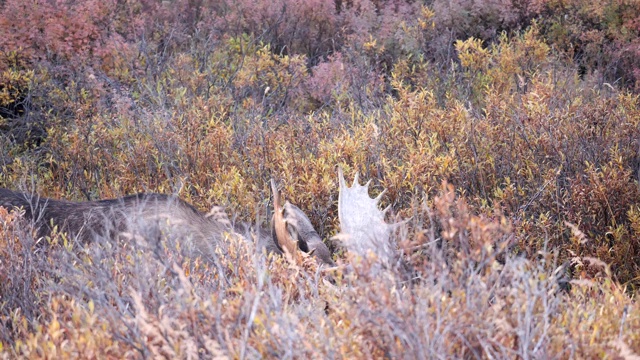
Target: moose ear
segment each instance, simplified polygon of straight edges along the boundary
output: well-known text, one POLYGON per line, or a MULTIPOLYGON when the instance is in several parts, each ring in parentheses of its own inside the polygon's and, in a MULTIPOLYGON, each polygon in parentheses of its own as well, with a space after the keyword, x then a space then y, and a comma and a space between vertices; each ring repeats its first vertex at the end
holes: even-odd
MULTIPOLYGON (((300 250, 311 255, 309 246, 308 244, 302 237, 298 236, 297 237, 298 241, 298 245, 297 243, 299 250, 300 250)), ((291 231, 296 231, 296 235, 297 235, 297 231, 294 226, 294 229, 291 231)))

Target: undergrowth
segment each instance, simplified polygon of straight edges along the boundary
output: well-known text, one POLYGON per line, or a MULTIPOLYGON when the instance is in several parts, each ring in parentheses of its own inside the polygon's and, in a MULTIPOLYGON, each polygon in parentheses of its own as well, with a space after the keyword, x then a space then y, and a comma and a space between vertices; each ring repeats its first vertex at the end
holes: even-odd
POLYGON ((202 210, 222 204, 235 223, 265 223, 270 196, 268 180, 277 178, 287 199, 301 208, 335 253, 340 268, 328 272, 311 261, 295 263, 258 254, 251 239, 228 238, 226 257, 189 258, 170 237, 151 245, 96 238, 95 244, 76 244, 61 233, 47 239, 36 239, 23 218, 0 208, 0 349, 3 357, 332 358, 631 358, 640 352, 639 311, 635 298, 640 282, 640 236, 638 63, 640 8, 635 1, 555 1, 331 1, 32 1, 0 0, 0 186, 71 200, 92 200, 139 192, 175 193, 202 210), (382 206, 391 205, 393 219, 410 219, 396 236, 402 266, 380 268, 374 259, 352 258, 329 238, 338 232, 337 167, 373 180, 373 195, 387 189, 382 206))

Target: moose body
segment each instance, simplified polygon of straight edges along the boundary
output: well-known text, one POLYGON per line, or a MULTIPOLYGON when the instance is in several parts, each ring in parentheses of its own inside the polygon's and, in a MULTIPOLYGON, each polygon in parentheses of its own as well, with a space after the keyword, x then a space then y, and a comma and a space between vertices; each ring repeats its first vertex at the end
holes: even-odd
POLYGON ((24 217, 29 220, 37 231, 37 237, 49 236, 55 228, 83 242, 89 242, 96 236, 106 236, 113 237, 118 234, 130 232, 135 229, 140 230, 153 225, 169 226, 173 229, 188 235, 195 248, 203 250, 210 244, 218 242, 225 231, 232 231, 230 223, 219 216, 207 216, 188 203, 175 196, 152 193, 144 193, 126 196, 121 198, 82 202, 75 202, 63 200, 57 200, 0 188, 0 206, 10 209, 21 209, 24 213, 24 217))
MULTIPOLYGON (((80 202, 57 200, 0 188, 0 206, 13 210, 21 210, 37 231, 37 236, 41 238, 51 235, 55 228, 84 243, 91 242, 96 236, 115 237, 123 234, 129 237, 137 235, 148 234, 148 230, 169 230, 172 236, 180 239, 182 247, 187 247, 199 254, 205 255, 210 254, 223 240, 225 234, 249 237, 247 233, 249 227, 243 224, 232 225, 223 209, 216 206, 207 214, 201 212, 190 204, 176 196, 153 193, 142 193, 114 199, 80 202)), ((284 206, 291 227, 294 223, 296 227, 295 233, 298 238, 302 250, 306 252, 313 250, 322 262, 332 264, 331 254, 303 212, 294 205, 288 203, 284 206)), ((269 253, 284 253, 271 231, 256 229, 255 235, 258 241, 258 248, 264 248, 269 253)))

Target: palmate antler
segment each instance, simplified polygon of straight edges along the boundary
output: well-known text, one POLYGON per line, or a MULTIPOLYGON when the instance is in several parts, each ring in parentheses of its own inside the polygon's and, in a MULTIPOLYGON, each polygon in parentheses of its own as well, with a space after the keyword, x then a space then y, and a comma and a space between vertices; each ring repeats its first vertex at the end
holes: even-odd
POLYGON ((371 181, 362 186, 358 182, 358 174, 355 175, 353 184, 350 188, 346 184, 342 170, 340 167, 338 171, 340 187, 338 209, 340 224, 340 234, 335 237, 341 241, 347 250, 365 258, 370 254, 374 254, 382 263, 387 263, 393 259, 394 253, 391 241, 391 235, 394 229, 403 223, 389 224, 385 222, 385 215, 389 207, 381 211, 378 207, 379 201, 386 192, 386 189, 375 198, 370 198, 368 194, 368 187, 371 181))

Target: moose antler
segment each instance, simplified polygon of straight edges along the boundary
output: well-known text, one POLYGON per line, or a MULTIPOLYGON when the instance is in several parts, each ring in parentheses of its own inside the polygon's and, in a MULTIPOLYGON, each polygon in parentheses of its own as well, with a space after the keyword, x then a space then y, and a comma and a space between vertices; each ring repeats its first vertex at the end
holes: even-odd
POLYGON ((350 251, 365 258, 371 252, 377 256, 380 261, 390 260, 393 256, 393 248, 390 241, 392 230, 400 224, 389 224, 385 222, 385 215, 390 206, 381 211, 377 206, 382 196, 386 193, 386 189, 375 198, 370 198, 368 194, 368 188, 371 181, 362 186, 358 182, 359 174, 355 175, 353 184, 350 188, 346 184, 342 170, 338 168, 340 188, 338 206, 341 233, 336 237, 342 241, 345 247, 350 251))
POLYGON ((297 242, 290 234, 287 228, 287 222, 284 218, 285 210, 281 203, 280 195, 274 180, 271 178, 271 187, 273 195, 274 214, 273 217, 273 228, 275 233, 276 243, 282 251, 292 256, 296 253, 298 247, 297 242))

